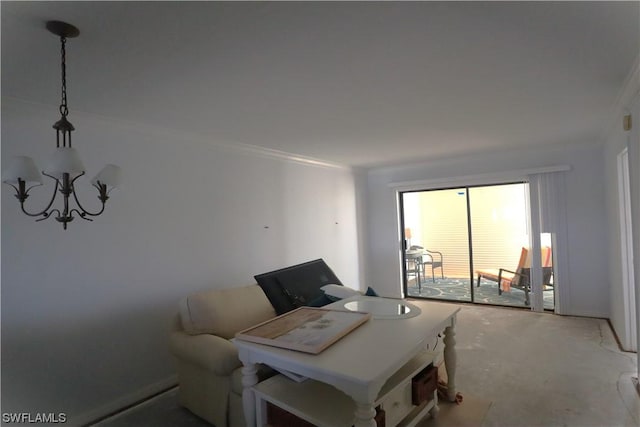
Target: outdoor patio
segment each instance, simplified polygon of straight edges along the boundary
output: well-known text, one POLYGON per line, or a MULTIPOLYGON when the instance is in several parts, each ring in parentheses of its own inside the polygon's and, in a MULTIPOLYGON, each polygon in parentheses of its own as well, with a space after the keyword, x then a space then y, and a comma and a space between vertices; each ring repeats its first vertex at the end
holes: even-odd
MULTIPOLYGON (((471 302, 470 278, 436 278, 434 283, 430 277, 421 281, 420 292, 414 278, 409 281, 407 293, 409 297, 418 297, 440 299, 454 301, 462 301, 471 302)), ((525 292, 516 288, 508 292, 504 292, 499 296, 497 283, 482 279, 478 288, 475 278, 473 285, 474 301, 478 303, 528 308, 529 306, 525 305, 525 292)), ((544 308, 550 310, 554 310, 554 297, 553 288, 544 291, 543 295, 544 301, 544 308)))

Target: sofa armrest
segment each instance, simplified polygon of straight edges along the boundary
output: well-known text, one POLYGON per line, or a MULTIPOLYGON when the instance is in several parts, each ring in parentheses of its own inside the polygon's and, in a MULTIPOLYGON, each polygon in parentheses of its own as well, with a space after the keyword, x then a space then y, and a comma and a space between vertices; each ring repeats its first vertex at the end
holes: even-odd
POLYGON ((231 341, 211 334, 189 335, 183 332, 171 332, 170 339, 170 349, 172 354, 181 361, 194 364, 215 374, 221 376, 229 375, 242 364, 238 358, 238 351, 231 341))

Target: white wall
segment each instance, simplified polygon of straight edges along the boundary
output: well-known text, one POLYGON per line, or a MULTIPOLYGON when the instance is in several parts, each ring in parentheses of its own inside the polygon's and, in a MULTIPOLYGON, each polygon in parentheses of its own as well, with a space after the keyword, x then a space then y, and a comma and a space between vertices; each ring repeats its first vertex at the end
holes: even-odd
MULTIPOLYGON (((87 180, 107 162, 121 165, 125 183, 113 192, 105 213, 92 223, 76 218, 66 231, 53 219, 37 223, 21 213, 10 186, 2 185, 2 412, 64 412, 78 421, 85 421, 174 381, 174 371, 167 348, 167 330, 180 298, 196 290, 251 285, 255 274, 322 257, 347 286, 360 287, 354 174, 350 169, 314 166, 248 150, 235 150, 183 134, 72 112, 69 118, 76 127, 73 143, 83 157, 89 178, 78 180, 81 199, 93 210, 99 203, 87 180)), ((5 169, 12 155, 25 154, 34 157, 41 169, 55 145, 52 125, 57 119, 57 107, 34 105, 2 98, 2 165, 5 169)), ((49 186, 34 189, 26 205, 34 210, 42 207, 49 196, 49 186)))
MULTIPOLYGON (((640 241, 640 91, 638 91, 634 101, 630 110, 634 123, 629 139, 630 186, 631 196, 633 245, 634 260, 633 258, 636 304, 636 322, 637 342, 640 343, 640 241)), ((639 357, 637 372, 640 372, 640 359, 639 357)), ((636 81, 640 86, 640 77, 636 81)))
MULTIPOLYGON (((614 127, 605 144, 605 155, 606 203, 609 227, 609 236, 607 252, 609 260, 609 279, 611 298, 611 321, 613 328, 621 342, 623 348, 630 350, 632 346, 628 333, 629 326, 626 322, 626 299, 623 287, 623 277, 621 259, 620 204, 618 176, 618 155, 629 145, 630 132, 625 132, 622 127, 622 114, 618 116, 617 126, 614 127)), ((629 156, 630 164, 633 160, 629 156)))
MULTIPOLYGON (((609 237, 607 249, 609 260, 609 277, 611 300, 611 322, 623 348, 629 350, 633 350, 633 340, 629 335, 633 330, 627 322, 627 298, 623 283, 623 274, 621 258, 620 202, 618 176, 618 156, 626 147, 628 151, 631 205, 631 226, 633 234, 635 265, 635 287, 636 298, 640 301, 640 276, 639 272, 640 250, 640 221, 640 161, 640 56, 632 68, 618 97, 604 147, 604 159, 606 202, 609 230, 609 237), (629 113, 632 117, 632 129, 628 131, 623 130, 623 117, 629 113)), ((636 317, 637 329, 640 333, 640 319, 636 317)))
POLYGON ((566 314, 601 317, 609 317, 609 290, 607 272, 608 261, 603 243, 607 236, 607 228, 602 167, 602 148, 595 144, 548 147, 532 150, 496 152, 448 159, 441 159, 428 163, 376 169, 369 170, 368 189, 369 235, 370 247, 367 277, 371 278, 369 283, 382 295, 400 297, 402 288, 399 258, 399 246, 396 224, 396 198, 394 189, 389 187, 389 183, 452 178, 558 165, 571 165, 571 170, 566 173, 568 256, 568 301, 562 302, 566 314))

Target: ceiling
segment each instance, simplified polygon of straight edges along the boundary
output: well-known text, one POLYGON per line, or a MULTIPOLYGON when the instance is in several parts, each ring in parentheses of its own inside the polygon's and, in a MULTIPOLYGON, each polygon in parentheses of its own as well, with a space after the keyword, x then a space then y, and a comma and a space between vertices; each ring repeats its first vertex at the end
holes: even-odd
POLYGON ((71 119, 74 110, 204 136, 204 140, 253 145, 337 163, 364 167, 430 159, 489 150, 516 149, 531 145, 600 142, 611 121, 613 107, 640 51, 640 2, 21 2, 1 2, 2 96, 55 106, 60 103, 59 41, 43 27, 46 20, 68 21, 80 28, 81 36, 67 43, 68 92, 71 119))

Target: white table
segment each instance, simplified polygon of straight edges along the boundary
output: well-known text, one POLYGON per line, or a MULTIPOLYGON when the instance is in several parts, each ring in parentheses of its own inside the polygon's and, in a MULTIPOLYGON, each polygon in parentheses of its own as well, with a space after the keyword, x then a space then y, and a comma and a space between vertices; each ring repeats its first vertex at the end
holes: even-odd
MULTIPOLYGON (((434 342, 438 334, 444 331, 444 356, 448 379, 448 399, 454 402, 456 393, 455 384, 456 357, 455 352, 455 326, 457 312, 461 309, 453 305, 422 301, 409 301, 422 311, 418 316, 398 319, 373 318, 319 354, 315 355, 238 340, 234 340, 242 362, 243 406, 247 426, 256 426, 255 397, 252 388, 258 381, 256 364, 263 363, 280 370, 284 370, 329 384, 351 397, 356 404, 355 427, 376 427, 374 401, 383 385, 397 370, 424 349, 427 344, 434 342)), ((325 306, 327 308, 344 309, 344 304, 357 299, 364 300, 372 297, 354 297, 325 306)))

